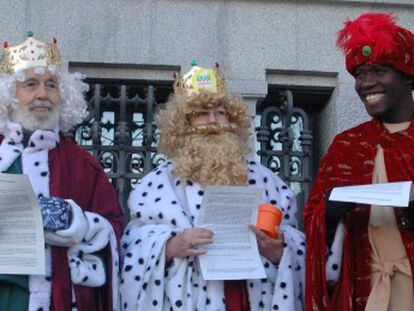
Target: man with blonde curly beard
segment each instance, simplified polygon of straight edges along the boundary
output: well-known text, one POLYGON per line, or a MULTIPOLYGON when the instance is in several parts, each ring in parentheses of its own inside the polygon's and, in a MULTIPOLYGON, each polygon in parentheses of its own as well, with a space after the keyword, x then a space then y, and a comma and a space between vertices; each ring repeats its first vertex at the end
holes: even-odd
MULTIPOLYGON (((30 31, 29 36, 22 44, 12 47, 5 44, 3 56, 0 60, 0 172, 12 174, 27 174, 39 202, 45 237, 45 275, 22 275, 0 274, 0 310, 111 310, 118 309, 118 257, 117 244, 123 225, 123 216, 116 194, 100 164, 87 152, 71 141, 63 137, 60 132, 66 132, 83 119, 86 109, 84 93, 89 87, 82 80, 82 75, 62 71, 60 55, 55 39, 50 43, 44 43, 33 38, 30 31)), ((0 234, 10 233, 10 228, 2 225, 0 234)), ((17 252, 22 246, 16 245, 17 252)))
POLYGON ((246 185, 248 171, 244 159, 249 151, 246 143, 249 133, 250 123, 248 117, 243 111, 244 107, 239 98, 212 94, 205 90, 201 90, 200 92, 191 96, 184 94, 180 95, 176 94, 171 98, 170 106, 158 117, 160 128, 163 132, 158 146, 174 161, 175 166, 174 170, 175 174, 185 179, 196 181, 203 185, 246 185), (183 115, 179 115, 181 120, 171 117, 179 114, 181 107, 179 103, 187 100, 190 111, 183 111, 183 115), (229 123, 230 111, 232 111, 233 122, 229 123), (178 123, 184 124, 185 129, 174 125, 178 123))
POLYGON ((250 119, 240 98, 227 94, 223 75, 217 66, 214 70, 194 66, 185 76, 176 78, 175 92, 157 118, 157 124, 161 131, 159 147, 169 160, 144 177, 130 195, 129 206, 133 217, 125 230, 122 240, 123 260, 121 282, 121 305, 124 310, 258 310, 301 310, 304 272, 304 235, 295 229, 296 200, 293 193, 273 172, 253 161, 247 163, 246 158, 249 151, 247 144, 250 127, 250 119), (204 190, 207 185, 253 186, 264 189, 261 199, 264 203, 275 204, 284 211, 284 218, 277 238, 271 238, 251 224, 250 228, 256 236, 267 278, 262 280, 222 281, 207 281, 202 278, 196 258, 207 252, 198 246, 214 243, 214 232, 198 226, 199 216, 204 190))

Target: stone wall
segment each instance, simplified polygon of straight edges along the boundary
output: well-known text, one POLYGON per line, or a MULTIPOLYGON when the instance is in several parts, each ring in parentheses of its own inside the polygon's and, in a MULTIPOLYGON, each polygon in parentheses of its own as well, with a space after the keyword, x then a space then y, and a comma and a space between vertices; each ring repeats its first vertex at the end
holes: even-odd
POLYGON ((0 0, 0 42, 8 41, 11 46, 25 39, 26 30, 32 30, 37 38, 43 40, 56 37, 66 65, 70 64, 70 70, 78 70, 92 77, 105 77, 147 80, 171 80, 173 70, 188 71, 191 60, 196 59, 200 65, 211 66, 215 61, 219 62, 229 81, 230 89, 246 97, 253 107, 257 99, 266 96, 269 85, 334 87, 334 91, 321 112, 318 120, 320 129, 315 138, 323 153, 336 133, 367 119, 366 114, 353 89, 353 78, 344 70, 344 57, 335 47, 336 32, 347 17, 354 18, 366 11, 379 11, 394 12, 399 16, 400 24, 414 31, 414 0, 387 1, 375 0, 325 0, 245 1, 225 0, 221 1, 175 0, 117 0, 76 0, 72 1, 40 0, 33 1, 21 0, 0 0))

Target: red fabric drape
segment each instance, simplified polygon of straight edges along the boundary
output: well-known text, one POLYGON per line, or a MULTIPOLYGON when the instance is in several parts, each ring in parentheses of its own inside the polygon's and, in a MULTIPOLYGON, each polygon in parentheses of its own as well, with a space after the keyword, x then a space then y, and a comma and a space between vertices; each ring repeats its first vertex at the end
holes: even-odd
POLYGON ((250 311, 250 306, 248 298, 247 286, 247 282, 244 280, 236 280, 232 281, 224 281, 226 306, 226 311, 250 311))
MULTIPOLYGON (((336 136, 326 155, 322 160, 318 174, 303 214, 307 239, 306 286, 305 302, 307 310, 363 310, 370 292, 370 265, 371 261, 368 237, 369 206, 359 205, 357 209, 349 213, 344 220, 346 227, 342 268, 340 278, 335 286, 332 297, 328 295, 325 266, 326 262, 326 251, 325 240, 326 236, 325 219, 325 193, 333 187, 350 185, 371 184, 375 157, 379 143, 384 150, 385 165, 389 182, 414 180, 414 121, 406 131, 390 134, 381 123, 374 119, 336 136)), ((400 232, 409 258, 412 271, 414 271, 414 231, 400 228, 400 232)), ((396 209, 396 217, 400 225, 400 211, 396 209)))
MULTIPOLYGON (((100 214, 108 220, 113 227, 119 243, 124 223, 124 217, 116 193, 98 162, 88 153, 72 142, 61 137, 61 141, 58 146, 49 152, 50 182, 50 195, 62 198, 74 200, 82 209, 100 214)), ((70 273, 67 256, 67 248, 57 247, 52 247, 52 310, 61 311, 71 310, 71 290, 70 273)), ((96 288, 81 286, 75 286, 78 310, 82 311, 101 310, 112 310, 111 277, 112 273, 110 253, 108 250, 108 259, 106 263, 109 278, 104 286, 96 288)))

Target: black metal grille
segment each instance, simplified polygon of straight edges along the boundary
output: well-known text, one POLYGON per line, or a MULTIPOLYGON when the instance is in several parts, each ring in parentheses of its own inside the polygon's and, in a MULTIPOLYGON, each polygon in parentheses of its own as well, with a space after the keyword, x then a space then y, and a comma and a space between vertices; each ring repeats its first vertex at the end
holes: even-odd
MULTIPOLYGON (((167 101, 169 95, 172 91, 171 83, 161 83, 157 85, 145 83, 137 85, 135 81, 129 84, 124 81, 97 81, 89 80, 90 90, 87 95, 89 105, 88 109, 89 113, 84 122, 67 135, 75 140, 79 145, 87 150, 98 159, 118 193, 121 204, 128 216, 126 204, 127 199, 133 185, 148 172, 166 159, 163 155, 157 153, 157 131, 153 117, 156 110, 167 101)), ((292 92, 279 92, 278 100, 263 110, 260 117, 260 126, 256 128, 257 132, 257 139, 260 149, 257 153, 260 157, 260 162, 279 175, 293 187, 298 196, 299 207, 303 207, 304 202, 308 195, 311 181, 312 134, 306 113, 301 109, 292 106, 292 92)))
POLYGON ((312 127, 307 113, 302 109, 297 107, 293 107, 293 99, 291 91, 281 91, 276 94, 276 100, 263 110, 260 117, 260 126, 256 128, 257 132, 257 140, 260 145, 260 148, 257 153, 260 158, 260 162, 279 175, 283 180, 287 182, 296 193, 299 209, 302 210, 310 191, 312 179, 311 178, 313 170, 312 166, 312 127))
POLYGON ((173 89, 168 85, 138 85, 118 84, 109 82, 99 83, 90 82, 90 90, 87 95, 89 105, 88 109, 89 113, 84 122, 68 134, 82 147, 89 151, 103 166, 105 171, 118 193, 120 202, 126 212, 126 201, 132 186, 149 171, 165 160, 162 154, 158 154, 156 146, 157 131, 153 118, 155 110, 167 100, 168 95, 173 89))

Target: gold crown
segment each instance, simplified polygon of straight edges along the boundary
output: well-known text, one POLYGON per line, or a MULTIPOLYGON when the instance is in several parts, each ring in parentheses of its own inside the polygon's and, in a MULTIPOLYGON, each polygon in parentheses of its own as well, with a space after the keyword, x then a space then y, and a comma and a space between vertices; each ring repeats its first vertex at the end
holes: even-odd
POLYGON ((213 93, 219 93, 226 94, 227 90, 225 78, 223 72, 219 68, 218 64, 216 62, 213 69, 208 69, 203 67, 199 67, 194 60, 192 63, 192 68, 183 76, 177 73, 174 73, 174 93, 184 91, 190 94, 202 90, 206 90, 213 93))
POLYGON ((47 67, 52 65, 60 69, 61 67, 61 58, 60 53, 56 45, 56 40, 54 37, 50 43, 42 42, 33 38, 33 34, 30 30, 28 33, 28 38, 22 43, 13 47, 9 47, 7 42, 3 43, 4 51, 0 61, 0 73, 13 74, 19 71, 34 67, 47 67))

